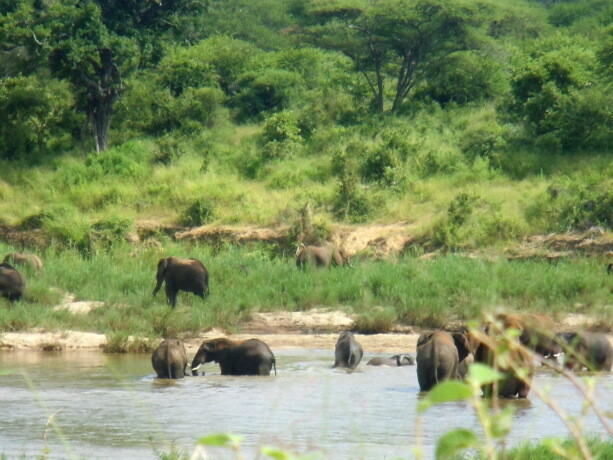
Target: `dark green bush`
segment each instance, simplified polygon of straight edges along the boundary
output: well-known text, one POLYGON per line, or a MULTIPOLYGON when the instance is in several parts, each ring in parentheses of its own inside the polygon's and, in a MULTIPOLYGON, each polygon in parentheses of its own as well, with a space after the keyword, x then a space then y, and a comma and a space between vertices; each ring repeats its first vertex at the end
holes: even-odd
POLYGON ((203 198, 199 198, 192 201, 184 212, 182 218, 182 223, 191 226, 198 226, 203 225, 213 220, 215 213, 215 209, 213 204, 210 199, 203 198))
POLYGON ((233 105, 238 111, 238 119, 243 120, 255 118, 266 112, 279 111, 290 108, 292 101, 298 98, 303 90, 303 83, 299 74, 287 70, 275 69, 267 69, 260 72, 249 72, 242 76, 238 84, 241 90, 233 101, 233 105))

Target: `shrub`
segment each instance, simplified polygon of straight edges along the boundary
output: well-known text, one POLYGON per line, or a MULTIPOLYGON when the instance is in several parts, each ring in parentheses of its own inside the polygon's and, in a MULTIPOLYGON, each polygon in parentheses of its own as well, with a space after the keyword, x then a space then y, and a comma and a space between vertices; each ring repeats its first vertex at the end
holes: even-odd
POLYGON ((183 156, 184 152, 179 142, 175 137, 167 135, 156 140, 156 152, 153 159, 154 163, 160 163, 166 165, 170 164, 182 156, 183 156))
POLYGON ((210 199, 204 198, 199 198, 192 201, 182 215, 182 221, 185 225, 196 226, 203 225, 213 220, 215 213, 215 209, 210 199))
POLYGON ((239 82, 240 91, 234 100, 233 104, 239 111, 238 118, 244 120, 258 117, 265 112, 279 111, 290 108, 291 102, 297 98, 302 91, 303 85, 302 79, 297 73, 285 70, 275 69, 268 69, 261 72, 249 72, 242 76, 239 82))
POLYGON ((110 249, 114 245, 124 242, 127 234, 132 229, 133 221, 129 219, 116 216, 101 220, 93 224, 83 240, 79 243, 78 247, 83 253, 88 254, 110 249))

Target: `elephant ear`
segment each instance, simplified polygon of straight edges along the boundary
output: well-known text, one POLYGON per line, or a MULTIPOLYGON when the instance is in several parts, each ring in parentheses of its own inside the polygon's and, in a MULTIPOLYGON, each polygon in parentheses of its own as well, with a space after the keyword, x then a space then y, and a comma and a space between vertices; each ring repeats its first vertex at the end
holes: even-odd
POLYGON ((463 333, 456 332, 452 334, 454 342, 458 351, 458 356, 459 362, 463 360, 470 354, 469 344, 465 334, 463 333))
POLYGON ((166 270, 168 266, 169 260, 169 258, 162 258, 164 259, 160 259, 158 263, 158 273, 164 273, 166 270))

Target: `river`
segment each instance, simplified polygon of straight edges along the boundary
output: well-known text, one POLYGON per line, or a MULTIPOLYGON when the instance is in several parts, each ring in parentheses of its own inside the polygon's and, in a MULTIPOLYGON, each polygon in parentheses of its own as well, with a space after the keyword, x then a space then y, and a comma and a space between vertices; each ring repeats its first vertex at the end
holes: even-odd
MULTIPOLYGON (((226 377, 219 375, 218 364, 205 364, 206 375, 172 381, 155 379, 149 355, 104 354, 97 352, 50 352, 10 351, 0 352, 0 458, 30 458, 45 454, 50 458, 151 459, 160 458, 172 450, 191 455, 199 438, 212 433, 231 433, 243 435, 240 450, 245 459, 257 458, 261 446, 273 446, 295 454, 320 453, 319 459, 369 459, 414 458, 416 407, 420 397, 415 367, 376 367, 364 365, 373 354, 367 354, 355 372, 332 369, 333 350, 276 350, 278 375, 269 377, 226 377), (44 429, 52 413, 55 423, 44 429)), ((564 423, 532 392, 528 400, 506 402, 516 407, 509 444, 555 436, 568 437, 564 423)), ((437 439, 450 429, 463 427, 479 431, 479 424, 470 406, 465 401, 432 407, 424 415, 422 443, 427 458, 432 458, 437 439)), ((580 415, 583 401, 569 380, 540 367, 533 383, 540 388, 548 388, 557 401, 572 414, 580 415)), ((613 376, 606 374, 597 376, 597 392, 603 410, 613 411, 613 376)), ((586 432, 606 433, 591 411, 585 420, 586 432)), ((237 458, 232 450, 208 448, 209 459, 237 458)))

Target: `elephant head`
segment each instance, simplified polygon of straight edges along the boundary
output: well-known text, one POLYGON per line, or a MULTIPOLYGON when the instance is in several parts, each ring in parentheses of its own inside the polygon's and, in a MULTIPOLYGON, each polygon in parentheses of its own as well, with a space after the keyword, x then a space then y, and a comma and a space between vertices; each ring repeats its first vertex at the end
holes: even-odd
POLYGON ((228 339, 224 338, 218 338, 216 339, 209 340, 202 343, 193 359, 191 367, 193 375, 197 375, 197 369, 202 365, 209 362, 217 362, 218 353, 223 349, 227 349, 234 345, 234 343, 228 339))

